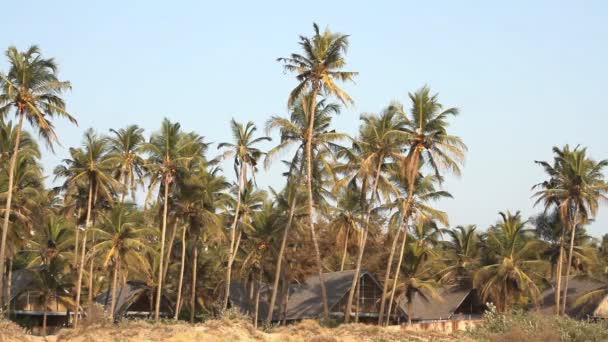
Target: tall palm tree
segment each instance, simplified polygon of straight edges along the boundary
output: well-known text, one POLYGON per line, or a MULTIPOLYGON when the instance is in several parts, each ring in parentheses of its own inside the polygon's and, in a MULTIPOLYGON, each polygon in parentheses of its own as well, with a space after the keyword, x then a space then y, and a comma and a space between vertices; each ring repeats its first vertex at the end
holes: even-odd
MULTIPOLYGON (((352 151, 344 150, 349 161, 346 167, 354 168, 354 175, 350 181, 361 179, 362 207, 365 211, 363 226, 363 236, 359 247, 355 269, 347 303, 346 302, 345 323, 349 322, 354 295, 356 290, 368 234, 370 218, 380 189, 386 197, 391 193, 397 192, 390 182, 384 175, 388 164, 400 160, 405 149, 406 137, 403 133, 403 127, 404 123, 399 114, 393 107, 388 107, 380 115, 366 114, 361 116, 362 123, 357 141, 353 145, 352 151), (370 192, 370 198, 366 198, 368 191, 370 192)), ((346 176, 345 181, 351 178, 346 176)))
POLYGON ((163 271, 165 248, 165 239, 168 214, 169 196, 170 188, 174 185, 179 173, 190 166, 193 161, 197 159, 201 159, 205 146, 202 142, 202 138, 193 134, 187 134, 181 131, 181 127, 179 123, 173 123, 167 119, 163 119, 160 131, 152 135, 149 142, 142 147, 148 154, 148 158, 145 165, 150 178, 150 190, 160 184, 159 195, 162 193, 162 199, 163 207, 161 233, 159 238, 160 242, 159 262, 155 311, 155 320, 159 319, 163 280, 163 271))
MULTIPOLYGON (((264 163, 268 166, 274 156, 289 148, 296 149, 291 162, 288 166, 286 194, 290 203, 288 217, 283 234, 276 263, 274 279, 267 321, 271 321, 278 291, 278 284, 281 274, 283 255, 298 203, 297 199, 298 193, 297 188, 301 181, 305 165, 302 159, 309 137, 308 133, 310 114, 310 102, 313 98, 308 94, 303 94, 300 99, 293 107, 289 119, 277 116, 271 117, 266 124, 267 135, 274 129, 279 129, 281 136, 280 143, 276 146, 269 150, 264 163)), ((330 165, 329 161, 325 160, 323 151, 331 151, 337 148, 336 141, 346 139, 347 136, 330 129, 332 115, 339 113, 339 105, 327 103, 325 99, 317 102, 314 109, 316 116, 312 138, 312 147, 313 153, 323 164, 330 165)))
POLYGON ((518 296, 524 295, 536 302, 541 294, 537 282, 541 278, 548 263, 540 258, 541 242, 534 236, 534 232, 526 227, 527 222, 523 221, 519 212, 514 213, 506 212, 500 212, 501 220, 489 229, 485 241, 486 245, 483 252, 489 260, 489 264, 480 268, 474 276, 474 285, 479 291, 484 301, 493 301, 501 312, 508 312, 514 299, 518 296))
MULTIPOLYGON (((394 239, 399 240, 399 234, 403 236, 394 276, 392 288, 396 289, 398 284, 402 262, 408 237, 408 220, 413 217, 417 220, 413 234, 421 237, 428 233, 430 228, 435 227, 433 222, 437 221, 442 224, 448 225, 448 218, 446 213, 431 206, 429 202, 436 201, 443 198, 452 198, 451 193, 436 189, 436 185, 439 181, 438 177, 434 175, 423 176, 419 174, 414 187, 410 187, 408 178, 404 170, 393 166, 390 171, 391 180, 400 191, 398 196, 391 202, 385 206, 396 209, 396 211, 391 219, 397 225, 401 225, 402 228, 398 230, 394 239), (408 191, 411 189, 415 189, 413 194, 408 191)), ((386 293, 392 266, 392 257, 389 256, 385 279, 385 284, 383 290, 384 294, 381 300, 381 308, 384 308, 382 302, 386 300, 386 293)), ((388 303, 388 310, 385 312, 390 315, 395 293, 395 291, 392 291, 388 303)), ((379 322, 384 322, 388 324, 389 320, 383 321, 384 310, 380 310, 379 322)), ((429 237, 434 238, 436 234, 436 230, 432 228, 429 237)), ((396 243, 392 243, 391 255, 393 255, 396 243)), ((424 242, 428 242, 429 239, 419 239, 419 243, 424 242)), ((434 243, 434 239, 430 240, 434 243)))
POLYGON ((137 185, 142 184, 142 180, 144 173, 143 168, 145 161, 141 153, 142 147, 145 142, 143 134, 143 129, 135 125, 131 125, 119 130, 109 129, 113 135, 108 140, 109 145, 108 160, 116 164, 116 177, 123 185, 124 192, 121 195, 121 202, 124 202, 125 195, 130 191, 132 196, 134 197, 137 185))
POLYGON ((270 141, 270 137, 255 137, 256 128, 253 122, 249 122, 245 125, 239 123, 233 119, 231 122, 231 130, 234 141, 232 143, 226 142, 218 144, 218 149, 226 149, 224 153, 224 157, 232 157, 235 174, 237 178, 236 205, 235 210, 236 214, 231 225, 229 254, 226 272, 224 297, 222 309, 226 310, 228 304, 229 290, 231 279, 232 265, 238 249, 237 232, 237 227, 240 217, 241 195, 243 186, 248 183, 247 173, 248 169, 252 171, 252 176, 255 177, 258 161, 265 154, 255 145, 265 141, 270 141))
MULTIPOLYGON (((20 136, 24 119, 28 120, 51 149, 53 143, 58 140, 51 120, 56 116, 63 117, 76 124, 76 120, 65 110, 65 104, 61 96, 64 91, 71 88, 70 82, 60 81, 57 77, 57 65, 53 59, 47 59, 43 58, 38 47, 34 45, 24 52, 18 51, 16 47, 12 46, 7 49, 6 54, 10 66, 7 74, 0 73, 0 117, 4 117, 14 108, 18 121, 15 141, 9 167, 8 196, 6 201, 4 218, 2 228, 2 236, 0 242, 0 271, 5 269, 5 251, 9 225, 9 214, 11 210, 14 179, 13 175, 17 162, 20 146, 20 136)), ((0 274, 0 308, 3 308, 3 299, 4 270, 0 274)))
MULTIPOLYGON (((561 149, 553 147, 554 159, 553 164, 546 162, 538 162, 551 179, 536 186, 541 188, 533 195, 538 198, 536 204, 543 203, 546 208, 556 206, 560 213, 562 222, 567 222, 570 238, 568 258, 566 265, 566 279, 561 305, 558 301, 557 308, 561 307, 561 313, 564 314, 567 300, 567 293, 568 283, 574 250, 576 231, 577 225, 586 223, 592 217, 596 215, 600 199, 607 199, 608 185, 604 179, 603 170, 608 164, 608 160, 595 161, 587 156, 586 149, 578 146, 573 149, 566 145, 561 149)), ((559 269, 557 282, 561 285, 561 269, 559 269)), ((559 257, 560 264, 564 258, 559 257)))
MULTIPOLYGON (((346 63, 344 56, 348 48, 348 36, 332 32, 328 29, 321 32, 317 23, 313 24, 314 34, 311 38, 300 35, 300 46, 305 54, 292 53, 288 58, 279 58, 278 61, 283 63, 285 71, 296 73, 296 78, 299 83, 291 92, 288 98, 288 107, 292 106, 303 93, 310 91, 310 113, 308 134, 312 134, 315 126, 315 107, 317 103, 317 97, 319 93, 326 96, 334 95, 344 103, 352 103, 350 96, 336 84, 336 80, 343 81, 350 81, 358 74, 354 72, 342 71, 346 63)), ((321 285, 325 319, 329 318, 329 309, 327 305, 327 295, 323 279, 321 259, 314 227, 314 209, 312 185, 312 139, 308 139, 305 150, 305 157, 307 165, 307 173, 306 182, 309 194, 308 199, 309 223, 317 260, 317 266, 321 285)))
MULTIPOLYGON (((437 289, 439 285, 435 278, 435 270, 433 266, 433 260, 428 258, 429 253, 432 253, 429 246, 423 243, 419 243, 416 238, 412 238, 408 244, 407 252, 403 258, 404 260, 397 272, 403 274, 403 281, 399 282, 393 289, 392 293, 398 293, 405 298, 406 302, 408 322, 411 323, 411 320, 414 315, 414 298, 419 297, 424 301, 429 302, 431 298, 438 298, 439 296, 437 289)), ((419 226, 423 227, 426 225, 422 224, 419 226)))
POLYGON ((111 295, 110 318, 113 321, 116 302, 116 293, 118 281, 118 275, 122 270, 147 268, 147 260, 143 255, 147 253, 151 254, 155 253, 154 249, 149 246, 143 239, 144 236, 154 235, 157 232, 143 225, 143 218, 133 205, 129 204, 118 204, 109 211, 101 214, 101 219, 98 227, 94 228, 98 241, 94 248, 96 252, 95 256, 100 256, 104 259, 103 266, 108 267, 111 263, 113 267, 113 275, 111 295))
MULTIPOLYGON (((79 315, 80 299, 84 266, 86 259, 86 247, 88 230, 93 216, 93 209, 99 198, 112 204, 114 196, 121 188, 121 184, 114 179, 111 174, 112 170, 112 165, 106 158, 108 145, 105 138, 99 136, 91 129, 85 131, 82 148, 70 148, 70 158, 64 159, 62 165, 57 166, 54 170, 55 178, 65 178, 62 188, 66 191, 74 191, 75 188, 84 187, 88 188, 85 228, 81 248, 81 257, 78 266, 78 274, 76 300, 77 305, 74 325, 77 326, 79 321, 79 315)), ((89 297, 91 297, 93 289, 89 286, 89 297)), ((92 270, 94 259, 90 259, 92 270)), ((89 273, 90 281, 94 275, 89 273)), ((92 285, 91 280, 88 285, 92 285)))
MULTIPOLYGON (((425 86, 415 92, 408 94, 413 106, 409 112, 404 109, 403 105, 396 103, 392 105, 396 111, 400 112, 405 122, 404 130, 408 136, 409 151, 406 157, 401 160, 402 167, 409 185, 407 191, 409 201, 406 201, 404 209, 406 227, 412 211, 407 209, 412 203, 414 198, 416 182, 421 166, 425 165, 433 171, 438 180, 442 180, 441 172, 448 171, 460 175, 460 166, 463 162, 466 150, 466 146, 459 137, 448 134, 448 118, 459 114, 458 108, 446 108, 439 102, 438 94, 431 95, 430 89, 425 86)), ((386 292, 383 290, 382 302, 386 297, 386 292)))
MULTIPOLYGON (((179 314, 179 308, 182 292, 186 242, 184 238, 187 230, 192 247, 193 262, 192 269, 193 279, 191 291, 192 292, 191 301, 196 298, 196 272, 198 268, 198 249, 201 241, 205 235, 219 237, 221 233, 223 223, 217 209, 224 206, 228 199, 224 191, 228 188, 228 184, 216 168, 208 169, 206 165, 200 165, 197 169, 192 171, 179 185, 177 193, 176 210, 176 215, 186 223, 182 237, 182 258, 176 305, 176 320, 179 314)), ((194 304, 191 304, 191 322, 194 318, 194 304)))

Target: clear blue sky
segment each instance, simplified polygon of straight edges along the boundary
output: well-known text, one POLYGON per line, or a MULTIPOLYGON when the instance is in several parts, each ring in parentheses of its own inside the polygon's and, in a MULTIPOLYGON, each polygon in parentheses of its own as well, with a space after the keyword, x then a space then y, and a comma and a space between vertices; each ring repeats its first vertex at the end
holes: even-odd
MULTIPOLYGON (((448 180, 446 187, 456 199, 437 204, 449 212, 452 225, 474 223, 483 228, 496 221, 498 210, 520 210, 527 216, 541 210, 532 208, 530 187, 545 177, 533 161, 551 159, 551 146, 568 143, 587 145, 594 158, 608 158, 608 144, 605 133, 607 121, 606 96, 608 73, 608 4, 604 1, 434 1, 424 2, 310 1, 297 4, 283 1, 214 2, 207 5, 200 1, 13 1, 2 4, 3 21, 0 47, 40 45, 45 55, 55 57, 61 65, 60 77, 72 81, 74 90, 67 96, 69 109, 79 120, 79 128, 57 121, 57 129, 64 147, 79 145, 83 130, 91 126, 102 132, 136 122, 150 133, 158 128, 164 116, 180 121, 184 128, 205 135, 208 141, 219 142, 229 139, 228 122, 233 117, 240 121, 252 120, 261 126, 271 114, 286 114, 286 97, 296 81, 284 73, 275 59, 296 50, 298 34, 310 34, 312 21, 351 35, 351 48, 348 55, 349 69, 361 72, 355 83, 344 86, 357 102, 335 119, 335 128, 355 135, 360 112, 377 112, 392 100, 406 101, 406 93, 428 83, 439 95, 444 105, 460 107, 462 115, 454 121, 452 132, 462 137, 470 148, 462 178, 448 180)), ((590 231, 595 235, 607 233, 608 207, 604 205, 590 231)), ((257 176, 261 186, 281 184, 277 167, 257 176)), ((45 152, 44 163, 48 172, 66 155, 66 148, 59 148, 55 156, 45 152)), ((5 70, 6 64, 3 58, 0 68, 5 70)))

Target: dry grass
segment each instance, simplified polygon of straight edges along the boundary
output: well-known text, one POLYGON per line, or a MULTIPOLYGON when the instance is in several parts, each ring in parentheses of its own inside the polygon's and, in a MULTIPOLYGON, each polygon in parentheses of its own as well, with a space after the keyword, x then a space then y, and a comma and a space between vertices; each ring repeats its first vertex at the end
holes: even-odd
POLYGON ((295 325, 276 328, 267 333, 256 330, 248 321, 240 320, 219 319, 221 320, 212 320, 202 324, 190 325, 183 323, 170 324, 164 323, 155 324, 142 321, 135 321, 113 326, 92 324, 85 328, 74 330, 70 329, 62 330, 57 336, 57 341, 89 342, 94 341, 170 341, 175 342, 198 341, 213 342, 228 341, 251 342, 257 341, 270 342, 295 342, 299 341, 314 342, 336 342, 340 341, 353 342, 416 341, 462 341, 462 338, 457 338, 443 334, 430 332, 420 333, 405 332, 398 327, 383 328, 371 325, 355 324, 342 325, 335 328, 328 328, 322 327, 315 321, 305 321, 295 325))
POLYGON ((6 320, 0 319, 0 342, 26 341, 30 341, 32 340, 29 335, 26 335, 26 331, 22 328, 16 324, 10 321, 6 320))

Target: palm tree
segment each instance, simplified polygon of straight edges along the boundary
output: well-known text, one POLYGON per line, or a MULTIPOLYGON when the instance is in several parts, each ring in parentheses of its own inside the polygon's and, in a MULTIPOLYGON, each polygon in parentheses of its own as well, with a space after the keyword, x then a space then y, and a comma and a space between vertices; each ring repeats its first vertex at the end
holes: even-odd
POLYGON ((356 266, 346 306, 345 323, 349 322, 353 300, 359 276, 368 234, 371 214, 378 196, 379 189, 383 192, 385 197, 396 191, 389 180, 382 175, 390 162, 394 162, 402 158, 406 140, 403 133, 403 122, 398 113, 390 106, 379 115, 365 114, 361 116, 362 123, 357 141, 353 145, 352 151, 344 150, 349 161, 346 167, 354 169, 354 175, 351 180, 347 176, 346 180, 353 181, 361 179, 361 190, 362 206, 365 210, 363 233, 357 256, 356 266), (365 198, 370 190, 370 199, 365 198))
MULTIPOLYGON (((105 138, 98 136, 91 128, 84 133, 83 148, 70 148, 70 158, 63 160, 64 165, 57 166, 54 171, 55 178, 65 178, 62 188, 66 191, 71 192, 81 187, 88 187, 86 216, 84 235, 82 240, 81 255, 78 274, 76 300, 77 305, 74 326, 78 325, 79 317, 78 313, 80 305, 80 299, 86 252, 87 235, 93 214, 92 210, 99 198, 111 203, 113 202, 114 194, 121 189, 121 184, 116 181, 111 175, 112 169, 112 165, 106 158, 108 145, 105 138)), ((92 283, 93 275, 89 273, 89 297, 92 298, 92 283)), ((93 268, 94 259, 91 259, 91 271, 93 268)))
POLYGON ((542 270, 546 267, 546 262, 540 258, 541 242, 535 237, 534 232, 526 227, 527 222, 523 221, 519 212, 514 213, 506 212, 500 212, 501 220, 489 229, 486 237, 483 252, 489 260, 489 264, 480 268, 474 276, 474 286, 479 290, 484 301, 493 301, 501 312, 508 312, 515 297, 523 295, 527 296, 535 303, 541 294, 536 282, 542 277, 542 270))
POLYGON ((174 184, 179 173, 189 166, 193 160, 202 158, 202 154, 205 145, 202 143, 202 139, 194 134, 186 134, 181 131, 179 123, 173 123, 165 118, 162 123, 160 132, 153 134, 149 142, 142 147, 148 154, 148 159, 145 165, 151 179, 150 184, 150 190, 160 184, 159 196, 163 192, 162 199, 163 203, 162 222, 160 238, 160 248, 156 299, 155 310, 155 320, 159 320, 161 296, 162 294, 164 256, 165 252, 165 240, 168 212, 169 193, 170 189, 174 184))
MULTIPOLYGON (((400 293, 406 300, 408 323, 411 324, 411 320, 414 315, 414 298, 419 297, 424 301, 429 302, 431 298, 440 298, 437 289, 439 286, 438 282, 434 279, 435 271, 432 262, 428 257, 429 253, 432 253, 429 246, 413 237, 409 242, 406 254, 403 258, 403 262, 397 272, 403 274, 403 281, 393 288, 393 293, 400 293)), ((425 227, 425 223, 421 223, 419 227, 425 227)))
POLYGON ((249 122, 245 125, 237 122, 233 119, 231 122, 231 130, 234 141, 234 143, 223 142, 218 145, 218 149, 227 149, 224 153, 224 157, 232 157, 234 160, 233 164, 236 177, 237 177, 237 190, 235 196, 237 200, 235 209, 236 215, 234 215, 230 234, 230 243, 228 261, 226 272, 224 299, 222 309, 226 310, 228 303, 232 266, 238 247, 238 243, 236 234, 238 222, 240 218, 238 213, 240 212, 242 187, 248 182, 247 174, 247 170, 250 169, 254 178, 257 170, 257 163, 264 153, 254 145, 264 141, 270 141, 270 137, 254 137, 257 130, 253 122, 249 122))
POLYGON ((227 189, 228 184, 223 177, 219 175, 219 168, 208 169, 206 165, 200 165, 198 169, 190 173, 180 184, 177 192, 176 213, 186 224, 182 233, 182 256, 177 298, 175 318, 179 317, 179 308, 182 293, 186 243, 185 238, 187 230, 192 246, 193 263, 192 268, 193 279, 191 291, 192 308, 191 312, 191 322, 194 318, 194 301, 196 294, 196 272, 198 268, 198 250, 202 237, 206 235, 220 236, 222 221, 217 211, 226 204, 227 196, 223 192, 227 189))
MULTIPOLYGON (((294 105, 289 119, 276 116, 271 117, 266 124, 267 135, 276 128, 280 130, 281 138, 280 143, 269 151, 264 162, 268 166, 273 157, 286 149, 295 147, 295 152, 291 162, 288 166, 286 192, 289 210, 288 218, 284 229, 277 259, 269 311, 267 321, 271 321, 278 290, 278 284, 281 273, 283 256, 297 206, 297 187, 300 183, 305 165, 302 161, 302 156, 305 150, 309 136, 308 134, 310 114, 310 103, 312 99, 309 93, 301 96, 300 100, 294 105)), ((329 129, 332 115, 339 113, 339 106, 335 104, 327 104, 325 99, 317 102, 314 109, 316 116, 312 137, 312 147, 313 153, 325 166, 330 164, 324 157, 323 151, 331 151, 337 148, 336 141, 347 138, 347 136, 329 129)))
POLYGON ((46 217, 42 231, 37 231, 34 235, 35 238, 28 241, 28 249, 32 254, 28 264, 29 268, 46 265, 53 259, 58 259, 69 263, 73 257, 72 254, 72 246, 74 242, 73 230, 71 222, 55 215, 46 217))
MULTIPOLYGON (((429 88, 425 86, 414 93, 409 93, 409 97, 412 103, 412 109, 407 113, 400 103, 395 103, 391 106, 403 116, 405 123, 404 130, 409 138, 409 150, 407 156, 400 161, 409 185, 407 191, 409 201, 406 201, 404 209, 405 217, 405 223, 406 227, 412 211, 408 209, 414 199, 416 179, 422 165, 426 165, 431 168, 438 180, 442 180, 441 172, 446 170, 458 175, 460 174, 460 166, 464 159, 464 155, 467 149, 465 145, 459 137, 447 133, 448 124, 447 119, 451 116, 456 116, 459 112, 457 108, 450 108, 444 109, 443 105, 438 101, 438 94, 431 95, 429 88)), ((386 298, 386 292, 383 291, 382 301, 386 298)))
POLYGON ((116 295, 118 275, 122 270, 147 268, 147 260, 142 256, 147 253, 152 254, 156 252, 149 245, 145 243, 143 237, 153 235, 157 232, 143 225, 143 218, 133 205, 129 204, 118 204, 112 208, 109 212, 101 214, 101 221, 98 227, 93 229, 97 236, 98 242, 95 246, 96 256, 102 256, 104 261, 103 265, 106 267, 111 263, 113 264, 113 275, 111 297, 110 318, 113 322, 116 302, 116 295))
MULTIPOLYGON (((394 277, 392 288, 396 290, 399 279, 401 266, 408 237, 408 220, 412 217, 416 218, 418 224, 414 226, 413 234, 422 237, 426 235, 431 239, 419 238, 419 242, 426 242, 435 243, 435 237, 438 232, 435 228, 433 222, 437 221, 448 226, 448 218, 446 213, 430 206, 429 202, 452 197, 450 193, 442 190, 437 190, 435 186, 439 181, 438 177, 434 175, 423 176, 419 174, 415 186, 411 187, 408 180, 407 174, 397 167, 392 167, 390 173, 392 182, 399 188, 399 196, 392 202, 387 204, 387 207, 396 209, 396 211, 391 219, 397 225, 403 226, 397 233, 394 239, 398 240, 400 230, 403 236, 394 277), (414 189, 414 193, 409 193, 410 189, 414 189)), ((386 292, 392 266, 392 258, 390 255, 387 265, 387 276, 385 276, 385 284, 383 290, 384 294, 381 300, 381 309, 385 308, 382 304, 386 299, 386 292)), ((388 310, 385 312, 390 315, 395 293, 395 291, 392 291, 388 303, 388 310)), ((379 321, 382 322, 384 310, 380 310, 380 314, 379 321)), ((391 249, 391 255, 394 255, 394 248, 391 249)), ((384 323, 388 323, 388 318, 384 323)), ((393 247, 397 244, 393 243, 393 247)))
POLYGON ((480 262, 479 236, 476 232, 477 227, 474 225, 468 225, 464 226, 458 226, 452 229, 445 230, 444 232, 450 239, 444 242, 445 258, 447 266, 441 271, 442 275, 441 279, 442 283, 449 285, 456 285, 471 288, 474 272, 478 269, 480 262))
POLYGON ((340 271, 343 271, 347 257, 349 244, 355 236, 360 242, 362 233, 361 227, 362 223, 360 217, 361 205, 359 189, 355 188, 351 182, 341 193, 335 207, 331 209, 334 211, 328 224, 329 229, 336 232, 336 243, 343 245, 340 266, 340 271))
MULTIPOLYGON (((9 47, 6 52, 10 67, 7 74, 0 73, 0 117, 5 117, 13 107, 18 120, 15 141, 9 167, 8 196, 6 201, 0 246, 0 271, 5 269, 5 251, 9 225, 9 214, 11 210, 14 179, 14 172, 18 158, 20 137, 24 118, 34 127, 50 148, 58 140, 51 119, 57 116, 66 118, 75 124, 77 122, 65 109, 65 104, 60 95, 64 91, 71 88, 70 82, 60 81, 57 77, 57 65, 53 59, 47 59, 43 58, 38 47, 34 45, 24 52, 19 52, 15 46, 9 47)), ((3 307, 3 298, 4 270, 0 275, 0 308, 3 307)))
MULTIPOLYGON (((565 313, 568 283, 572 261, 577 225, 586 223, 592 217, 596 215, 600 199, 607 199, 608 185, 604 179, 603 170, 608 164, 608 160, 596 161, 587 157, 586 148, 576 147, 572 150, 567 144, 561 149, 553 147, 554 159, 553 165, 547 162, 538 162, 549 176, 549 181, 536 185, 541 188, 533 195, 538 198, 536 204, 543 203, 546 208, 556 206, 560 213, 562 222, 567 222, 571 236, 570 240, 565 284, 561 306, 562 315, 565 313)), ((561 268, 558 267, 558 285, 561 281, 561 268)), ((560 264, 564 258, 559 257, 560 264)), ((557 308, 561 307, 558 302, 557 308)))
POLYGON ((117 130, 109 129, 113 136, 108 139, 109 145, 108 160, 116 164, 116 178, 124 185, 124 191, 121 195, 121 202, 124 202, 125 195, 130 191, 134 198, 137 185, 142 184, 142 180, 144 172, 143 167, 145 162, 140 153, 145 140, 143 133, 143 129, 134 124, 122 129, 117 130))
MULTIPOLYGON (((335 80, 346 81, 352 80, 357 73, 342 70, 346 64, 344 56, 348 48, 348 36, 332 32, 328 29, 322 32, 317 24, 313 24, 314 34, 311 38, 300 36, 300 45, 303 49, 304 55, 293 53, 288 58, 279 58, 278 61, 283 63, 285 71, 294 72, 299 83, 291 92, 288 98, 288 107, 292 106, 303 93, 310 91, 310 112, 308 135, 313 133, 315 125, 315 108, 319 92, 326 96, 335 95, 342 103, 352 103, 350 96, 335 84, 335 80)), ((309 223, 316 254, 317 266, 321 285, 325 319, 329 318, 329 310, 327 304, 327 295, 322 274, 321 258, 314 227, 314 209, 312 185, 312 139, 308 139, 306 144, 305 155, 307 166, 307 173, 306 182, 309 194, 308 199, 309 223)))

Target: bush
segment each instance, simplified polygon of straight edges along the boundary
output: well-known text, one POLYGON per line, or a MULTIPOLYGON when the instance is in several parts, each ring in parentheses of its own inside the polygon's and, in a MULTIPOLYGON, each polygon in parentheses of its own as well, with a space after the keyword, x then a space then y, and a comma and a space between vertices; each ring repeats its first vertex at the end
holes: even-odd
POLYGON ((608 341, 608 335, 607 325, 601 321, 597 323, 572 319, 567 317, 551 316, 544 316, 532 313, 525 313, 521 311, 517 311, 507 314, 496 313, 496 309, 493 305, 489 304, 489 309, 484 315, 483 323, 467 334, 475 340, 496 342, 517 341, 535 342, 554 341, 608 341))

